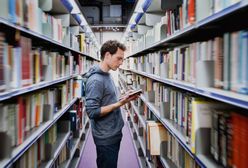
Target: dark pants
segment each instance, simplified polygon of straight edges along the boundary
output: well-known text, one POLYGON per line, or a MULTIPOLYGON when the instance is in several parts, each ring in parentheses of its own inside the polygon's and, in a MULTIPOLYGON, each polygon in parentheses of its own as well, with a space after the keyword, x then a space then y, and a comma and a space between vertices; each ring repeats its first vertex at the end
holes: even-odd
POLYGON ((120 147, 120 142, 117 142, 119 143, 108 145, 96 145, 97 155, 97 167, 100 168, 117 168, 118 156, 119 151, 120 147))

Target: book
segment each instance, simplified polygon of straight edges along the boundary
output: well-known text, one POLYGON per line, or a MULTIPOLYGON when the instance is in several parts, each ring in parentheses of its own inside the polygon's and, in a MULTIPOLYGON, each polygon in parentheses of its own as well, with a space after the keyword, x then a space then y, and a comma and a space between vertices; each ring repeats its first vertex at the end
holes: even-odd
POLYGON ((127 95, 130 97, 132 97, 132 96, 141 94, 143 92, 142 89, 138 89, 138 90, 133 91, 127 95))

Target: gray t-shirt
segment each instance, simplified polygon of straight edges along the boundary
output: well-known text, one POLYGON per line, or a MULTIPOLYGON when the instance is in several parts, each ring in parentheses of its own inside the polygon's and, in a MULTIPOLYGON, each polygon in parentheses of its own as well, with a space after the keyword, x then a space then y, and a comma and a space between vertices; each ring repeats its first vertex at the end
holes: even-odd
POLYGON ((99 64, 91 68, 87 74, 86 91, 86 112, 91 120, 91 125, 93 137, 96 145, 107 145, 114 144, 120 141, 122 137, 122 130, 124 123, 122 117, 120 108, 116 109, 112 112, 106 115, 107 116, 100 117, 100 111, 102 106, 106 106, 117 102, 118 100, 116 90, 116 86, 115 86, 110 74, 106 72, 104 72, 100 69, 99 64))

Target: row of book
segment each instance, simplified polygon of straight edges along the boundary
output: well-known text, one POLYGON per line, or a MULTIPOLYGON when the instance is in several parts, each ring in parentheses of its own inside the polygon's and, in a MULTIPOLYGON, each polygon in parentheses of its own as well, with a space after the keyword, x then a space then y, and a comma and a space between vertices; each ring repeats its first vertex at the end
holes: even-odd
POLYGON ((62 42, 62 20, 54 17, 46 13, 40 8, 39 4, 39 0, 30 1, 26 0, 19 1, 17 0, 3 0, 1 3, 0 17, 4 18, 8 20, 13 23, 20 25, 38 33, 48 35, 53 39, 57 41, 62 42))
MULTIPOLYGON (((55 114, 61 109, 69 102, 75 97, 81 98, 84 93, 82 92, 83 88, 83 80, 81 78, 73 80, 72 79, 60 84, 58 84, 49 88, 30 93, 11 99, 0 104, 0 132, 9 137, 11 142, 10 146, 17 146, 23 143, 27 137, 29 137, 31 132, 47 121, 53 120, 55 114)), ((78 123, 76 128, 82 128, 82 126, 85 122, 85 117, 83 114, 83 103, 81 100, 80 103, 76 105, 75 103, 73 106, 76 111, 77 109, 77 115, 79 119, 77 119, 78 123)), ((76 123, 73 124, 76 125, 76 123)))
POLYGON ((53 165, 52 166, 53 168, 57 168, 58 166, 58 168, 69 159, 69 150, 67 145, 65 145, 62 149, 58 157, 55 161, 53 165))
POLYGON ((165 25, 167 25, 166 30, 166 34, 169 35, 173 34, 177 31, 182 29, 188 26, 189 25, 199 21, 207 17, 224 9, 234 4, 241 2, 241 0, 226 0, 228 1, 222 0, 208 0, 204 1, 198 0, 184 0, 181 5, 177 6, 176 5, 174 9, 170 9, 166 10, 165 17, 165 25))
POLYGON ((248 154, 246 149, 248 145, 247 144, 245 140, 245 138, 247 135, 247 121, 248 119, 242 115, 225 110, 218 110, 213 114, 212 115, 212 123, 213 127, 211 129, 211 144, 210 142, 211 147, 210 152, 212 156, 217 162, 226 167, 246 167, 247 163, 247 161, 244 157, 248 154))
POLYGON ((208 41, 194 43, 186 46, 178 47, 168 51, 161 51, 134 58, 129 58, 130 68, 142 72, 146 72, 150 74, 154 74, 159 76, 162 78, 178 80, 192 83, 201 87, 212 87, 219 88, 245 94, 247 94, 248 82, 248 71, 247 67, 248 61, 247 57, 248 53, 247 47, 248 45, 247 31, 237 31, 239 32, 226 33, 221 37, 217 37, 208 41))
POLYGON ((0 33, 0 91, 7 91, 13 89, 19 88, 30 85, 45 81, 52 81, 62 77, 67 77, 73 74, 81 74, 87 71, 94 61, 86 58, 79 55, 73 57, 70 52, 66 53, 63 55, 59 54, 61 53, 44 50, 40 48, 32 49, 32 43, 31 39, 21 36, 17 43, 20 43, 16 46, 13 46, 5 42, 6 38, 3 33, 0 33))
POLYGON ((79 99, 68 111, 63 117, 65 119, 69 119, 70 123, 70 135, 67 141, 65 146, 62 149, 58 157, 55 161, 52 167, 54 168, 61 167, 67 161, 76 157, 78 157, 80 149, 79 146, 81 141, 82 142, 84 139, 83 135, 84 136, 86 132, 86 130, 82 130, 84 126, 85 129, 87 122, 86 124, 86 122, 87 114, 86 116, 83 110, 84 106, 84 101, 81 99, 79 99), (72 153, 72 152, 76 147, 75 153, 72 153), (85 132, 80 135, 80 133, 81 131, 83 131, 85 132), (79 144, 76 144, 76 143, 79 139, 79 144))
POLYGON ((127 43, 128 53, 134 53, 144 49, 150 46, 155 43, 160 41, 173 34, 180 30, 181 30, 190 25, 226 8, 241 1, 242 0, 230 0, 226 1, 222 0, 208 0, 204 1, 198 0, 185 0, 183 1, 172 1, 168 2, 170 7, 170 8, 165 10, 159 14, 155 14, 149 13, 143 15, 145 22, 137 24, 138 33, 139 35, 132 35, 127 43), (146 24, 145 28, 143 24, 146 24))
MULTIPOLYGON (((0 104, 0 120, 1 118, 0 131, 1 135, 4 137, 2 143, 2 147, 7 148, 0 153, 1 158, 8 157, 9 153, 10 146, 17 146, 23 143, 32 133, 34 131, 41 125, 47 121, 54 119, 54 115, 61 109, 69 102, 71 102, 73 97, 77 97, 81 98, 83 93, 82 94, 83 80, 70 80, 62 84, 57 85, 50 88, 39 91, 12 99, 0 104), (6 141, 11 142, 6 145, 6 141)), ((85 115, 83 115, 83 102, 79 100, 79 103, 73 105, 74 111, 77 110, 77 119, 78 122, 71 122, 78 128, 82 128, 86 120, 85 115)), ((78 130, 76 134, 79 134, 78 130)))
POLYGON ((171 162, 174 167, 195 168, 200 167, 196 162, 183 148, 179 143, 165 128, 161 123, 153 121, 148 121, 147 124, 147 143, 148 151, 149 151, 151 155, 158 155, 162 158, 168 162, 168 160, 171 162))
POLYGON ((1 124, 0 128, 1 132, 6 132, 10 136, 11 140, 11 146, 16 146, 22 144, 25 140, 35 128, 39 127, 43 123, 53 119, 53 116, 69 102, 73 99, 73 80, 69 80, 71 81, 66 81, 66 83, 51 87, 48 89, 44 89, 44 90, 22 96, 20 96, 15 99, 10 100, 6 102, 0 106, 1 110, 0 114, 1 124))
MULTIPOLYGON (((27 0, 12 0, 8 1, 8 0, 1 1, 0 13, 0 17, 4 18, 11 22, 29 29, 37 33, 42 34, 69 47, 81 52, 86 53, 93 52, 91 48, 93 47, 95 51, 94 45, 89 39, 85 37, 85 33, 79 31, 80 26, 70 26, 70 19, 73 17, 68 14, 55 14, 51 15, 49 11, 55 7, 50 6, 50 7, 45 6, 53 3, 45 2, 40 1, 42 0, 35 0, 31 1, 27 0)), ((96 53, 93 54, 96 56, 96 53)))
POLYGON ((85 122, 87 117, 84 113, 83 109, 84 107, 84 103, 82 99, 80 99, 75 103, 73 105, 62 118, 66 120, 69 119, 70 123, 70 134, 68 138, 66 143, 62 149, 56 160, 54 162, 52 166, 54 168, 60 167, 65 164, 65 162, 69 160, 74 158, 75 155, 75 158, 79 150, 78 144, 76 144, 77 141, 82 142, 83 137, 81 137, 85 135, 85 130, 82 130, 86 123, 85 122), (75 147, 76 148, 75 153, 72 153, 75 147), (81 131, 84 131, 84 133, 80 134, 81 131))
POLYGON ((79 128, 80 129, 82 129, 85 124, 87 116, 86 114, 85 116, 84 109, 84 101, 81 99, 80 99, 76 102, 78 103, 73 104, 73 105, 69 112, 69 116, 71 123, 71 130, 73 133, 75 138, 77 136, 79 128))
POLYGON ((50 128, 49 128, 47 132, 38 139, 21 157, 14 163, 13 167, 39 167, 43 165, 44 166, 52 159, 53 159, 55 151, 56 151, 59 143, 61 143, 64 138, 66 138, 66 134, 69 130, 68 131, 69 126, 69 122, 67 121, 57 121, 59 122, 55 124, 50 128))
MULTIPOLYGON (((150 90, 148 91, 146 87, 142 86, 143 84, 139 83, 143 77, 139 76, 138 78, 134 76, 133 85, 137 88, 143 88, 145 98, 157 111, 160 120, 166 119, 167 122, 172 124, 176 129, 180 128, 182 135, 184 135, 187 143, 190 147, 191 152, 197 155, 202 155, 210 160, 215 160, 217 164, 227 167, 237 166, 238 167, 244 167, 247 163, 243 157, 246 155, 245 149, 247 145, 245 141, 244 141, 246 133, 245 129, 246 125, 247 116, 239 113, 245 110, 216 101, 211 100, 174 88, 166 86, 163 84, 150 80, 150 90)), ((147 102, 143 102, 141 99, 134 103, 137 107, 135 108, 139 110, 139 114, 147 120, 157 120, 153 113, 149 108, 147 102)), ((138 120, 138 116, 134 115, 134 121, 140 129, 143 127, 138 120)), ((145 135, 145 131, 143 129, 143 135, 145 135)), ((146 141, 145 137, 142 138, 146 141)))
POLYGON ((85 33, 81 33, 81 31, 77 36, 77 40, 79 43, 79 51, 83 53, 85 53, 92 56, 96 57, 98 54, 98 48, 94 45, 92 40, 89 39, 89 37, 87 37, 85 33))

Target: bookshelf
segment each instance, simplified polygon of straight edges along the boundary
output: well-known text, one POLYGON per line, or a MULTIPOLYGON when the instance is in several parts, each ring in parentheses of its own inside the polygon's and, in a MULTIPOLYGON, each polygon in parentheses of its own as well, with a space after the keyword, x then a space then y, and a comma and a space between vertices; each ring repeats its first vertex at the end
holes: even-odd
POLYGON ((83 87, 83 83, 80 76, 86 72, 91 65, 99 62, 98 53, 98 45, 93 35, 89 35, 85 30, 85 24, 81 22, 84 18, 80 11, 75 13, 75 5, 73 6, 74 1, 66 0, 55 0, 13 1, 3 0, 0 4, 0 71, 0 116, 1 120, 0 131, 2 138, 0 148, 0 167, 51 167, 55 166, 70 167, 74 164, 77 166, 83 150, 85 137, 88 133, 89 121, 84 111, 84 100, 80 92, 83 87))
POLYGON ((248 70, 242 68, 247 66, 247 30, 248 24, 243 22, 247 17, 248 1, 244 0, 230 1, 208 1, 192 0, 186 1, 156 0, 152 1, 148 0, 138 3, 132 16, 123 38, 128 49, 125 59, 124 65, 120 68, 119 83, 124 91, 142 88, 143 92, 138 101, 132 102, 127 110, 130 115, 130 124, 137 135, 136 147, 142 149, 146 162, 152 163, 154 167, 179 167, 226 167, 230 166, 243 167, 248 164, 243 157, 237 159, 237 155, 243 156, 245 152, 241 151, 240 143, 245 146, 244 137, 239 136, 235 131, 245 133, 246 125, 240 126, 238 119, 247 121, 248 98, 246 90, 247 86, 239 85, 244 81, 247 85, 247 78, 241 78, 248 70), (163 125, 168 139, 156 141, 160 144, 160 155, 151 155, 151 150, 156 147, 149 146, 149 125, 151 121, 163 125), (144 129, 142 141, 138 135, 140 127, 144 129))

